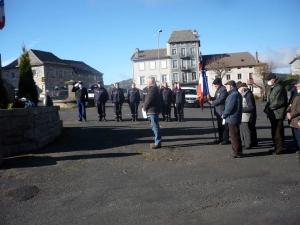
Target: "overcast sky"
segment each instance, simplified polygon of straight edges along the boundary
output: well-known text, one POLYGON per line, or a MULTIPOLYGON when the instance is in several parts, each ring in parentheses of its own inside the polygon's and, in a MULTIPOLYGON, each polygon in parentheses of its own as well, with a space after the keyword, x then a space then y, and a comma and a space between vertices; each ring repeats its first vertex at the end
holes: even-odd
POLYGON ((182 0, 72 0, 68 1, 56 0, 47 1, 37 0, 5 0, 6 26, 0 32, 0 52, 2 56, 2 66, 6 65, 19 57, 22 51, 22 43, 26 45, 27 49, 33 49, 51 52, 61 59, 75 60, 82 61, 103 73, 105 85, 132 77, 132 65, 130 59, 136 47, 142 50, 151 49, 157 49, 157 40, 154 36, 159 29, 163 30, 160 36, 160 48, 164 48, 173 30, 196 29, 200 36, 202 54, 212 54, 242 52, 249 52, 253 55, 258 52, 260 61, 273 60, 278 68, 277 72, 290 72, 290 63, 296 54, 300 54, 300 12, 300 0, 182 0))

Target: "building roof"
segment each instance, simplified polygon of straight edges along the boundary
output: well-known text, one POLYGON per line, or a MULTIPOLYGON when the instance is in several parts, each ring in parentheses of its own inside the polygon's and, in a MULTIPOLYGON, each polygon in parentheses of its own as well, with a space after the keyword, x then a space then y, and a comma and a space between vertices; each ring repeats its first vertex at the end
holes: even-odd
POLYGON ((168 41, 168 43, 173 43, 184 42, 188 42, 195 41, 199 42, 199 40, 197 36, 190 30, 176 30, 178 31, 173 31, 168 41))
POLYGON ((215 58, 219 58, 224 64, 228 65, 229 69, 231 67, 238 67, 253 66, 257 65, 257 63, 255 57, 248 52, 238 52, 236 53, 230 53, 220 54, 204 55, 202 56, 203 60, 203 64, 205 69, 211 69, 211 66, 208 64, 215 58))
MULTIPOLYGON (((132 57, 131 56, 131 60, 135 61, 136 60, 145 60, 154 59, 158 59, 158 49, 144 50, 135 49, 138 50, 138 57, 137 59, 134 53, 132 57)), ((171 57, 167 55, 167 50, 166 48, 162 48, 160 49, 159 50, 159 58, 162 59, 171 59, 171 57)))
POLYGON ((293 60, 288 64, 290 64, 294 63, 296 60, 300 59, 300 54, 298 55, 296 55, 293 60))
MULTIPOLYGON (((88 74, 102 74, 102 73, 89 66, 83 62, 82 61, 64 60, 61 59, 56 56, 52 53, 43 51, 30 49, 28 51, 30 59, 30 62, 32 66, 36 66, 46 64, 53 64, 62 66, 73 67, 77 73, 88 74)), ((18 67, 19 67, 18 58, 11 63, 3 68, 4 69, 12 69, 18 67)))

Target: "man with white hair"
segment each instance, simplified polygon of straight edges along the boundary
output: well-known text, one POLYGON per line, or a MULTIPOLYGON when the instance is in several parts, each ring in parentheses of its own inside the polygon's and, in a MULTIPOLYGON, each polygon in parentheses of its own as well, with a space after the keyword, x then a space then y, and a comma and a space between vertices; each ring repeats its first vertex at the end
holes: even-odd
POLYGON ((145 98, 145 100, 143 104, 143 110, 146 111, 150 119, 153 132, 154 132, 155 138, 155 142, 154 144, 150 144, 150 148, 152 149, 156 149, 161 148, 161 133, 159 123, 159 115, 161 111, 161 99, 158 87, 156 85, 155 78, 150 76, 146 77, 146 84, 148 88, 148 92, 145 98))

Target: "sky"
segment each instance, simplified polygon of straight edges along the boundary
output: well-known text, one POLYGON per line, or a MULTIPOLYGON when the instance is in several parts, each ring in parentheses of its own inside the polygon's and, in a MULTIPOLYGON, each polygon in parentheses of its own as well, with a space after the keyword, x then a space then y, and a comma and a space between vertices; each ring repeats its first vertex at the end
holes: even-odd
POLYGON ((161 29, 159 39, 159 48, 166 48, 166 44, 173 30, 197 30, 201 44, 200 50, 202 55, 239 52, 250 52, 254 57, 257 50, 260 61, 266 62, 272 60, 277 68, 276 72, 287 73, 291 71, 290 63, 296 54, 300 54, 300 0, 71 0, 67 1, 57 0, 5 0, 5 7, 6 25, 0 32, 0 53, 2 57, 2 66, 7 65, 21 55, 23 43, 26 48, 50 52, 62 59, 81 61, 103 73, 104 84, 109 84, 127 79, 132 78, 132 63, 130 59, 136 47, 141 50, 158 49, 157 39, 154 35, 161 29))

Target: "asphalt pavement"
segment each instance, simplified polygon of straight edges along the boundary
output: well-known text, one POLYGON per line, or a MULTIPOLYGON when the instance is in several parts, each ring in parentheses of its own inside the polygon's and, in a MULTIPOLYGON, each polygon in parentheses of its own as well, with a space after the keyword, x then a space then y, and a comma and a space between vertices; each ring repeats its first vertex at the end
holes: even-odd
POLYGON ((231 152, 231 145, 220 146, 211 143, 215 138, 210 108, 206 106, 203 111, 198 108, 185 108, 185 122, 168 122, 160 121, 163 148, 153 150, 148 147, 153 141, 154 137, 148 121, 131 122, 128 105, 123 106, 123 122, 114 121, 113 108, 107 103, 107 122, 98 122, 96 108, 87 108, 87 122, 78 122, 77 109, 63 109, 59 112, 64 126, 62 135, 55 141, 38 152, 11 158, 5 158, 4 164, 0 166, 0 224, 7 225, 30 224, 129 224, 212 224, 257 224, 272 225, 281 224, 288 225, 300 224, 300 189, 299 160, 296 156, 290 129, 285 120, 285 138, 286 155, 273 155, 268 151, 272 146, 270 132, 270 124, 262 110, 264 103, 257 102, 258 113, 257 128, 259 140, 259 147, 244 151, 244 158, 233 159, 228 157, 231 152))

